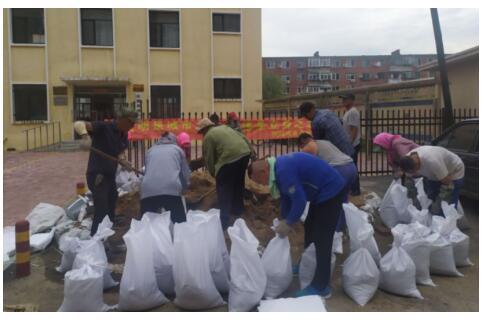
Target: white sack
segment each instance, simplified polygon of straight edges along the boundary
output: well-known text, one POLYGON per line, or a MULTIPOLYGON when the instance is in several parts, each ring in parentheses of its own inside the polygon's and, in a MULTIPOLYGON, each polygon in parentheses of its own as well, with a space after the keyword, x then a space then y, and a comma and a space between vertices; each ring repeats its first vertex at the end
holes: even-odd
POLYGON ((126 244, 127 250, 126 258, 122 277, 120 285, 119 300, 119 309, 123 311, 139 311, 146 310, 157 307, 169 301, 159 289, 157 284, 155 272, 153 266, 152 234, 149 226, 140 222, 137 224, 132 224, 135 220, 133 219, 129 230, 123 237, 126 244))
POLYGON ((262 300, 258 308, 258 312, 327 312, 323 301, 321 297, 317 295, 310 295, 297 298, 283 298, 271 300, 262 300))
POLYGON ((230 273, 231 279, 229 298, 229 311, 234 312, 243 312, 248 311, 255 307, 260 301, 264 294, 266 285, 266 273, 258 253, 259 242, 246 225, 244 219, 238 218, 232 227, 228 228, 228 233, 232 242, 230 255, 231 269, 230 273))
POLYGON ((55 232, 55 228, 52 228, 50 232, 44 233, 38 233, 30 236, 30 247, 32 252, 41 251, 47 248, 47 247, 52 241, 54 237, 55 232))
POLYGON ((63 273, 68 271, 72 269, 73 263, 77 254, 79 251, 83 242, 76 237, 68 237, 70 236, 64 237, 64 234, 60 239, 59 245, 59 249, 63 252, 60 265, 56 267, 56 271, 63 273))
MULTIPOLYGON (((366 248, 361 246, 360 248, 353 252, 346 260, 343 265, 342 282, 343 288, 347 295, 360 305, 363 306, 373 297, 378 287, 380 278, 380 272, 370 253, 366 248)), ((372 237, 372 231, 366 228, 358 233, 359 239, 362 242, 366 241, 368 238, 372 237)))
MULTIPOLYGON (((264 294, 266 299, 272 299, 277 297, 287 289, 291 283, 293 278, 292 263, 289 238, 288 237, 282 238, 276 234, 274 238, 270 240, 261 258, 264 269, 266 273, 267 280, 265 292, 264 294)), ((279 223, 279 221, 276 217, 273 221, 273 229, 275 229, 279 223)))
POLYGON ((66 215, 65 210, 61 207, 50 204, 44 203, 40 203, 35 207, 34 207, 30 213, 26 218, 29 222, 30 226, 30 233, 34 234, 50 230, 62 217, 66 215))
POLYGON ((425 238, 429 243, 431 247, 430 264, 430 270, 431 274, 445 275, 452 276, 463 276, 456 268, 452 244, 443 237, 438 233, 433 233, 425 238))
POLYGON ((176 305, 184 309, 191 310, 196 310, 209 309, 224 304, 224 302, 213 281, 210 269, 210 265, 209 252, 207 248, 208 244, 208 240, 206 240, 205 222, 188 222, 174 224, 174 250, 175 254, 173 266, 173 273, 175 284, 176 299, 173 301, 176 305))
POLYGON ((394 241, 392 249, 383 256, 380 262, 380 282, 379 287, 388 292, 399 295, 423 299, 422 296, 416 287, 416 266, 405 250, 400 246, 401 240, 400 234, 394 235, 394 241))
POLYGON ((187 221, 196 223, 201 222, 205 231, 206 247, 205 247, 208 252, 210 270, 217 290, 222 293, 229 293, 229 287, 230 260, 224 237, 220 219, 220 210, 212 209, 207 212, 190 210, 187 215, 187 221))
POLYGON ((363 245, 371 254, 377 265, 378 265, 381 258, 381 255, 374 237, 373 227, 368 222, 368 214, 365 212, 358 209, 353 203, 342 204, 345 213, 346 221, 350 238, 350 248, 351 252, 356 251, 360 247, 360 243, 359 236, 360 231, 365 229, 371 230, 371 233, 369 237, 363 241, 363 245))
POLYGON ((142 218, 142 222, 148 225, 150 229, 152 238, 153 260, 153 264, 159 289, 166 295, 170 295, 174 294, 174 286, 173 269, 174 255, 173 244, 170 229, 171 221, 170 212, 165 212, 161 214, 157 213, 145 212, 142 218))
POLYGON ((418 222, 423 225, 428 227, 431 225, 432 221, 432 216, 427 209, 418 210, 414 205, 410 204, 409 204, 407 208, 407 212, 408 212, 411 218, 411 222, 418 222))
POLYGON ((71 270, 65 274, 64 289, 64 297, 63 302, 57 312, 106 312, 111 308, 103 302, 103 277, 101 272, 87 264, 86 264, 77 269, 71 270))
POLYGON ((15 245, 15 226, 8 226, 3 228, 3 250, 4 256, 10 256, 14 254, 16 246, 15 245))
POLYGON ((417 199, 419 202, 421 206, 422 210, 428 210, 431 204, 432 204, 432 200, 429 199, 425 191, 424 186, 423 177, 421 177, 415 180, 415 187, 417 191, 417 199))
POLYGON ((407 187, 402 186, 400 182, 394 180, 386 192, 380 207, 379 210, 380 216, 385 225, 391 228, 400 223, 410 223, 410 217, 407 211, 408 204, 411 204, 411 200, 408 199, 407 194, 407 187))
POLYGON ((112 278, 110 269, 108 266, 108 262, 104 246, 101 240, 95 238, 85 241, 81 241, 79 248, 73 263, 72 269, 80 269, 83 265, 88 264, 94 268, 99 270, 103 275, 103 283, 104 289, 108 289, 119 284, 112 278))
MULTIPOLYGON (((315 244, 311 243, 305 250, 302 254, 300 261, 299 270, 299 274, 300 288, 303 289, 309 285, 312 281, 315 273, 316 267, 316 253, 315 244)), ((331 253, 331 259, 330 276, 331 278, 335 269, 336 257, 334 253, 331 253)))

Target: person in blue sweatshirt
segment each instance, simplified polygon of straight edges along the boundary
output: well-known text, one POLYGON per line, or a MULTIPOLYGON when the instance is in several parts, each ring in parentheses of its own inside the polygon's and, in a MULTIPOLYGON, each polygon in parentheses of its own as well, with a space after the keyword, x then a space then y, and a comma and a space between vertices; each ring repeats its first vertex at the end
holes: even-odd
POLYGON ((280 206, 282 218, 276 230, 279 236, 286 237, 292 229, 292 225, 299 222, 308 200, 310 204, 308 214, 304 223, 305 237, 304 243, 305 249, 313 242, 316 249, 316 268, 314 277, 310 285, 295 294, 296 296, 315 295, 320 295, 327 298, 331 296, 331 289, 329 285, 333 237, 337 223, 341 213, 345 182, 341 175, 332 167, 328 163, 317 157, 303 152, 297 152, 278 157, 279 158, 270 157, 253 162, 248 168, 248 176, 257 183, 269 186, 272 198, 280 198, 280 206))

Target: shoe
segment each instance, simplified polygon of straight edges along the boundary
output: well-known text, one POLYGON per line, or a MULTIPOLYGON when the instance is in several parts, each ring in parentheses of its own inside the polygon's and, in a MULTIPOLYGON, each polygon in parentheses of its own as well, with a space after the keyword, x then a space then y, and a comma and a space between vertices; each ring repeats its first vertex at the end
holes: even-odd
POLYGON ((292 267, 292 271, 293 275, 298 275, 299 273, 299 264, 294 265, 292 267))
POLYGON ((330 287, 327 287, 323 290, 318 290, 313 287, 313 286, 310 285, 305 288, 299 291, 295 292, 294 297, 299 297, 311 295, 318 295, 325 298, 325 299, 329 299, 331 297, 332 291, 330 287))

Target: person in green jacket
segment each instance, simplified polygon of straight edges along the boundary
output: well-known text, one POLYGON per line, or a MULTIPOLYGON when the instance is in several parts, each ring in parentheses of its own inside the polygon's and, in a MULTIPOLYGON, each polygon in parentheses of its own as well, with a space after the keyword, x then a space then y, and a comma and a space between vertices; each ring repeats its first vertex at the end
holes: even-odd
POLYGON ((204 136, 203 143, 203 156, 205 165, 210 174, 216 179, 216 186, 218 199, 218 203, 220 208, 220 217, 223 229, 226 230, 230 225, 230 215, 240 216, 244 210, 243 198, 245 183, 245 173, 250 159, 254 152, 253 148, 246 138, 240 133, 227 126, 216 126, 209 118, 204 118, 198 122, 196 131, 204 136))

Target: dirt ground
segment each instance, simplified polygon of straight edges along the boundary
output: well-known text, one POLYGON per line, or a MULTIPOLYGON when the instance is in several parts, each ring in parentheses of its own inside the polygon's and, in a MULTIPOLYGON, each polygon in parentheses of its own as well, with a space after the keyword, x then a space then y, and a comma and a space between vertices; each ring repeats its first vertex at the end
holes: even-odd
MULTIPOLYGON (((471 237, 470 258, 475 266, 458 269, 465 277, 451 277, 431 276, 437 287, 418 286, 425 299, 421 300, 396 296, 378 290, 375 296, 365 307, 361 307, 351 300, 343 291, 341 285, 342 264, 349 254, 348 241, 344 242, 344 254, 337 256, 337 263, 332 278, 333 295, 326 303, 328 311, 479 311, 479 275, 478 202, 463 200, 463 205, 472 229, 463 231, 471 237)), ((4 274, 4 305, 15 304, 34 304, 38 306, 39 311, 56 311, 62 303, 63 297, 63 276, 53 269, 60 263, 61 255, 52 244, 44 253, 33 254, 31 261, 31 275, 21 279, 14 279, 14 270, 11 266, 4 274)), ((390 182, 390 178, 380 177, 372 178, 366 177, 361 179, 363 189, 374 191, 382 196, 390 182)), ((391 237, 376 233, 375 238, 383 255, 388 251, 392 241, 391 237)), ((116 304, 118 300, 118 286, 104 293, 104 299, 107 304, 116 304)), ((300 287, 296 275, 290 287, 282 296, 287 298, 300 287)), ((170 302, 152 311, 182 311, 170 302)), ((124 263, 112 261, 109 252, 109 261, 115 263, 113 276, 118 281, 121 277, 121 267, 116 263, 124 263)), ((227 311, 227 306, 222 306, 210 311, 227 311)))

